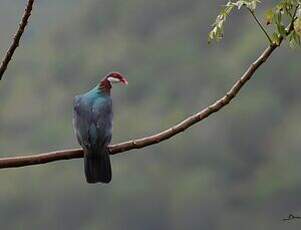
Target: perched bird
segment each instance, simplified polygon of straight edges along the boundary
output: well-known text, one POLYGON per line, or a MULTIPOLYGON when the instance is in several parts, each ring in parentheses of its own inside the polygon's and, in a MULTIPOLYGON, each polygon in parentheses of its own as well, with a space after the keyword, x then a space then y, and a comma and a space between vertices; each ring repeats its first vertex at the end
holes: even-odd
POLYGON ((112 106, 112 100, 110 94, 113 83, 119 83, 128 84, 127 80, 118 72, 111 72, 103 78, 97 86, 88 92, 82 95, 75 96, 73 118, 73 125, 75 134, 79 143, 82 147, 84 151, 84 166, 86 179, 88 183, 96 183, 98 182, 109 183, 112 177, 108 146, 111 140, 112 132, 112 121, 113 117, 112 106))

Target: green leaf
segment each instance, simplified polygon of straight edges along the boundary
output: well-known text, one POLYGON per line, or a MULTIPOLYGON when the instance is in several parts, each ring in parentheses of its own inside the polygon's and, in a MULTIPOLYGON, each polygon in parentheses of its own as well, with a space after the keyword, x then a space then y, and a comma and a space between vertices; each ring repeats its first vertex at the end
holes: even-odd
POLYGON ((288 36, 289 42, 289 44, 291 48, 295 48, 299 46, 300 46, 301 42, 300 40, 301 40, 299 35, 294 31, 288 36))
POLYGON ((212 30, 209 32, 208 37, 208 43, 209 43, 213 40, 218 41, 216 42, 220 41, 223 37, 224 24, 227 18, 230 14, 233 9, 234 9, 235 5, 234 6, 230 0, 224 7, 223 7, 220 13, 217 17, 213 25, 212 26, 212 30))
POLYGON ((296 19, 294 23, 294 30, 296 33, 297 34, 300 36, 301 36, 301 17, 300 17, 296 19))
POLYGON ((241 7, 245 5, 248 8, 253 11, 255 11, 256 7, 257 7, 257 3, 259 3, 262 1, 258 0, 238 0, 238 1, 231 3, 234 5, 239 9, 241 9, 241 7))
POLYGON ((286 31, 287 33, 285 26, 282 24, 277 24, 277 29, 279 34, 284 38, 288 35, 287 34, 286 31))
POLYGON ((234 8, 241 9, 242 6, 246 6, 248 8, 253 11, 255 10, 258 3, 260 3, 260 0, 239 0, 234 2, 230 1, 222 8, 213 25, 211 30, 208 35, 208 42, 209 44, 212 40, 219 41, 223 38, 224 30, 224 24, 227 18, 230 14, 234 8))
POLYGON ((265 16, 265 20, 267 25, 271 24, 273 20, 275 14, 273 10, 271 9, 270 9, 266 11, 265 16))
POLYGON ((261 3, 260 2, 259 0, 254 0, 249 2, 251 3, 248 5, 247 6, 248 8, 254 11, 255 11, 256 7, 257 7, 257 3, 261 3))

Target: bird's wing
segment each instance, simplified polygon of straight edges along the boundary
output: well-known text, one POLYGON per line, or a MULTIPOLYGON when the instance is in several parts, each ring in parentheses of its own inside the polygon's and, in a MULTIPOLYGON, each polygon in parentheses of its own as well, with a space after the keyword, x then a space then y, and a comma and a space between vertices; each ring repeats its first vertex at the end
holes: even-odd
POLYGON ((88 107, 84 102, 82 99, 82 96, 76 96, 74 99, 73 121, 73 124, 74 132, 79 143, 83 148, 86 147, 87 147, 87 143, 85 143, 88 138, 88 127, 89 129, 88 121, 86 117, 88 107))
POLYGON ((110 99, 106 100, 96 99, 89 103, 84 100, 82 96, 76 96, 74 102, 74 111, 73 120, 74 130, 79 143, 83 148, 89 149, 93 149, 97 151, 102 151, 103 147, 108 145, 111 139, 112 113, 112 103, 110 99))

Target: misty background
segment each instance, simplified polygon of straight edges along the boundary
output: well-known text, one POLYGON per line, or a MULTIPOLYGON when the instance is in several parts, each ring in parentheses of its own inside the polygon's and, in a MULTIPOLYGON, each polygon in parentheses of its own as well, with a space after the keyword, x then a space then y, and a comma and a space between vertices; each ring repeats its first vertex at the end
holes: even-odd
MULTIPOLYGON (((13 169, 1 169, 0 174, 0 221, 2 229, 176 229, 231 230, 238 229, 300 229, 301 221, 287 223, 280 220, 290 214, 301 215, 301 183, 300 162, 301 134, 300 50, 291 50, 286 43, 282 45, 232 102, 222 110, 183 133, 157 145, 112 156, 113 181, 107 185, 90 185, 85 182, 82 159, 56 162, 43 165, 13 169)), ((109 71, 118 71, 124 74, 130 83, 127 87, 114 87, 112 94, 114 106, 113 143, 154 134, 173 125, 223 96, 226 92, 267 45, 266 39, 246 10, 235 12, 227 22, 224 40, 218 44, 207 44, 207 34, 224 1, 201 0, 126 0, 50 0, 40 0, 35 3, 28 27, 0 85, 0 157, 34 154, 62 149, 79 147, 73 134, 72 123, 72 105, 74 96, 87 91, 96 85, 109 71)), ((24 10, 25 0, 0 0, 0 58, 4 56, 24 10)), ((265 10, 278 1, 265 1, 259 7, 258 15, 262 16, 265 10)))

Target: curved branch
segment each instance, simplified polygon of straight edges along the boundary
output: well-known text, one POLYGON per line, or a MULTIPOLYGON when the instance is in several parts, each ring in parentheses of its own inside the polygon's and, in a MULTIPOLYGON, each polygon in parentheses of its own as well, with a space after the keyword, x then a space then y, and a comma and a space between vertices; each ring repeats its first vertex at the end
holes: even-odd
MULTIPOLYGON (((172 137, 184 131, 190 127, 223 108, 225 106, 237 95, 240 90, 246 83, 254 74, 259 67, 269 58, 272 53, 278 46, 273 44, 264 50, 264 51, 256 61, 251 64, 247 70, 242 76, 223 97, 199 112, 187 118, 181 122, 172 127, 157 134, 150 136, 138 139, 136 139, 117 144, 112 145, 108 146, 112 155, 128 151, 133 149, 137 149, 145 147, 151 145, 159 143, 172 137)), ((16 157, 0 158, 0 168, 22 167, 24 166, 42 164, 60 160, 65 160, 83 157, 83 153, 82 149, 72 149, 68 150, 63 150, 40 154, 36 155, 22 156, 16 157)))
POLYGON ((14 36, 13 41, 11 45, 7 51, 5 56, 1 64, 0 69, 0 80, 1 80, 3 75, 6 70, 9 63, 16 49, 19 45, 20 39, 23 33, 28 22, 29 17, 30 17, 34 1, 35 0, 28 0, 28 2, 23 15, 17 31, 15 35, 14 36))

